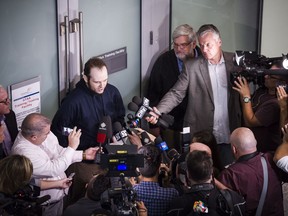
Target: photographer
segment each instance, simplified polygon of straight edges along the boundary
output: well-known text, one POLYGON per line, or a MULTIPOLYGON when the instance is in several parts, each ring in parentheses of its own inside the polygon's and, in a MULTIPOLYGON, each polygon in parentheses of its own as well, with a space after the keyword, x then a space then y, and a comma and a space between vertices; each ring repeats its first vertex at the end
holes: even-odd
POLYGON ((64 212, 63 216, 78 216, 80 211, 82 216, 89 216, 91 215, 93 211, 101 209, 103 210, 100 202, 102 193, 111 187, 110 179, 103 174, 99 174, 94 176, 93 176, 87 185, 85 196, 85 197, 81 198, 75 203, 67 207, 64 212))
POLYGON ((174 198, 178 197, 178 191, 174 188, 166 188, 160 187, 158 182, 159 170, 161 162, 161 151, 154 145, 150 144, 143 146, 138 150, 138 154, 144 154, 144 167, 140 168, 139 169, 141 176, 141 182, 133 187, 137 193, 137 199, 143 201, 148 211, 148 216, 157 216, 166 215, 167 210, 169 202, 174 198))
MULTIPOLYGON (((0 204, 6 206, 5 209, 8 208, 11 212, 17 211, 21 211, 21 205, 17 204, 17 202, 23 202, 27 201, 27 203, 31 202, 32 203, 33 201, 30 196, 35 195, 36 197, 36 191, 32 191, 34 187, 28 183, 35 183, 43 190, 51 188, 68 188, 71 184, 71 179, 65 178, 60 180, 54 181, 47 181, 41 180, 36 182, 34 179, 31 180, 33 169, 32 163, 27 157, 20 155, 12 155, 7 157, 6 157, 0 161, 0 191, 3 195, 1 197, 0 204), (10 205, 6 205, 12 198, 12 201, 10 205), (21 196, 18 200, 18 192, 21 196), (25 192, 23 195, 23 190, 25 192)), ((31 207, 30 212, 34 210, 32 207, 33 206, 31 203, 31 207)), ((40 207, 40 203, 34 207, 40 207)))
MULTIPOLYGON (((265 79, 263 87, 259 87, 251 97, 250 89, 247 80, 243 77, 238 77, 236 81, 234 81, 235 87, 234 85, 233 89, 239 92, 241 97, 243 115, 245 126, 250 128, 253 132, 257 141, 257 150, 262 152, 273 151, 280 145, 281 141, 281 133, 279 125, 280 123, 280 110, 276 94, 276 88, 279 83, 286 83, 280 75, 265 75, 264 77, 265 79)), ((277 62, 270 69, 280 69, 277 62)))

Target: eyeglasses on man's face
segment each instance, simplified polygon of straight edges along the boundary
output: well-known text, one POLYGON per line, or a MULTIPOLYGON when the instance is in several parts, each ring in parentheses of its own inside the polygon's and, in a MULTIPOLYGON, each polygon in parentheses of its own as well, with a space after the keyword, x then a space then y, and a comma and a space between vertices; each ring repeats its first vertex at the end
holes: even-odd
POLYGON ((189 42, 178 44, 174 42, 172 42, 172 45, 176 48, 181 48, 182 49, 187 47, 193 42, 189 42))
POLYGON ((0 102, 0 103, 5 104, 7 105, 10 101, 10 100, 7 96, 7 98, 1 101, 0 102))

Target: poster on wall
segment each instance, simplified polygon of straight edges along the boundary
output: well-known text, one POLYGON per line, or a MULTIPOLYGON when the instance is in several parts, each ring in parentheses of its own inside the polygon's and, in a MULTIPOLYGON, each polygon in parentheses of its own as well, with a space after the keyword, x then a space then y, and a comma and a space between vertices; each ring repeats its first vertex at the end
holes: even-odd
POLYGON ((9 91, 11 102, 11 107, 14 112, 15 112, 17 123, 18 128, 19 130, 23 120, 28 114, 36 112, 39 113, 41 112, 40 88, 40 76, 38 76, 9 86, 9 91))

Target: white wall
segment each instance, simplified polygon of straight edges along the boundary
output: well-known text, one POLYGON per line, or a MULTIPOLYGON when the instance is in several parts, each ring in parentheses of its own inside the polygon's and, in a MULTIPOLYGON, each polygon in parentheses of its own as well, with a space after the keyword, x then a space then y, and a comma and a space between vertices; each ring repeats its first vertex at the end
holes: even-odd
POLYGON ((262 31, 261 53, 267 57, 278 57, 284 54, 288 53, 288 14, 288 0, 264 0, 263 6, 263 10, 262 31))

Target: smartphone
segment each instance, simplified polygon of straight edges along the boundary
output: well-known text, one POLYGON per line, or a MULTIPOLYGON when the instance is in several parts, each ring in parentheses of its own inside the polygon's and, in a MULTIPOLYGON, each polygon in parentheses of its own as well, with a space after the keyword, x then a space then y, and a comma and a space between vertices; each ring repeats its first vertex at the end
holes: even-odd
POLYGON ((286 92, 287 94, 288 92, 288 86, 286 82, 284 81, 280 81, 276 83, 276 87, 282 86, 286 92))
POLYGON ((72 179, 74 177, 75 173, 74 171, 73 173, 72 173, 67 177, 70 179, 72 179))
POLYGON ((63 127, 62 130, 62 135, 67 136, 74 130, 72 129, 67 127, 63 127))

